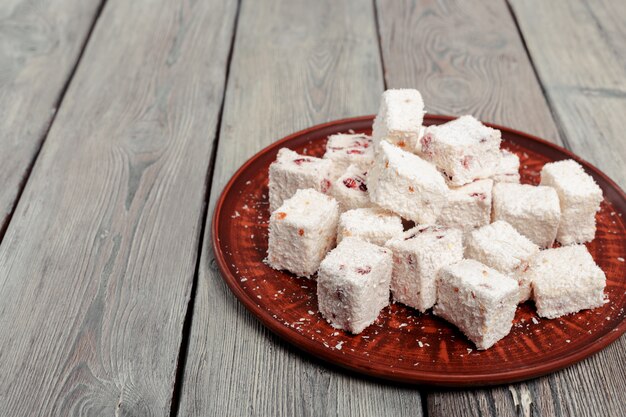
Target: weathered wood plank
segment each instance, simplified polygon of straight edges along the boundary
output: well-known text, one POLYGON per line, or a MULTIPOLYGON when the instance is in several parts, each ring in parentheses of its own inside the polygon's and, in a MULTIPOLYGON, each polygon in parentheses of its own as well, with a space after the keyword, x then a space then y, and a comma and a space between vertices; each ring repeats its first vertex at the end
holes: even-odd
POLYGON ((471 417, 506 417, 531 416, 535 417, 570 416, 605 416, 618 417, 626 415, 626 407, 623 397, 626 376, 624 336, 600 353, 580 363, 548 376, 521 383, 484 389, 447 392, 436 391, 429 395, 427 400, 429 416, 444 416, 461 415, 471 417))
MULTIPOLYGON (((353 0, 337 2, 333 0, 315 1, 244 0, 242 3, 229 79, 209 209, 210 214, 224 185, 240 164, 262 147, 287 134, 314 124, 338 118, 376 112, 383 84, 372 3, 353 0)), ((188 357, 181 390, 180 415, 193 416, 233 415, 276 416, 320 416, 421 415, 420 393, 416 390, 387 385, 353 376, 321 364, 284 343, 264 329, 232 295, 220 277, 215 265, 207 226, 205 235, 191 329, 188 357)))
MULTIPOLYGON (((386 79, 389 86, 416 86, 423 91, 428 109, 436 112, 457 114, 468 112, 486 120, 507 125, 559 142, 557 130, 512 18, 504 2, 418 1, 391 2, 378 0, 378 11, 386 79)), ((624 415, 623 405, 617 405, 622 397, 618 392, 625 384, 624 337, 601 353, 577 365, 549 376, 524 383, 486 389, 454 391, 434 390, 427 397, 428 416, 466 415, 477 416, 512 416, 597 415, 624 415)), ((530 8, 537 14, 544 13, 545 2, 535 2, 530 8)), ((567 22, 556 24, 552 16, 553 31, 546 36, 554 36, 567 22)), ((584 157, 590 158, 582 149, 573 148, 584 157)), ((545 29, 537 27, 532 31, 536 35, 545 29)), ((545 40, 535 46, 543 51, 545 40)), ((615 24, 612 33, 616 33, 619 25, 615 24)), ((581 60, 585 60, 585 54, 578 54, 581 60)), ((569 131, 564 129, 569 139, 569 131)))
POLYGON ((539 76, 557 120, 566 136, 571 149, 599 167, 614 179, 622 188, 626 187, 626 141, 623 136, 626 131, 626 11, 626 1, 612 1, 558 0, 545 3, 531 0, 518 1, 514 0, 511 3, 539 76))
POLYGON ((559 135, 511 16, 504 1, 412 0, 377 0, 381 44, 386 82, 389 88, 409 87, 418 88, 423 96, 428 112, 456 115, 473 114, 489 122, 497 123, 542 136, 549 140, 560 144, 559 135))
POLYGON ((102 0, 3 0, 0 4, 0 234, 0 241, 30 168, 45 136, 67 82, 78 59, 102 0))
POLYGON ((140 1, 110 0, 104 8, 14 214, 0 249, 0 401, 3 416, 169 416, 184 318, 188 305, 197 256, 210 155, 223 96, 227 58, 234 25, 236 3, 217 0, 186 2, 176 0, 140 1))

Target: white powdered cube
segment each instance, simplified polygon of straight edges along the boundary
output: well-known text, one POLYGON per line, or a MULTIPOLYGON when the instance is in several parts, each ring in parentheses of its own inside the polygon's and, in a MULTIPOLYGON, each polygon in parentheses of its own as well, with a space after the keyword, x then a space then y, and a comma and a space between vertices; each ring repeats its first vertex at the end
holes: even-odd
POLYGON ((297 190, 293 196, 289 198, 275 211, 270 215, 267 265, 278 270, 287 270, 299 276, 308 277, 314 274, 317 270, 321 261, 335 244, 339 212, 337 201, 332 198, 312 189, 297 190))
POLYGON ((507 182, 520 183, 520 172, 519 174, 520 162, 519 157, 515 154, 507 150, 501 149, 501 157, 495 172, 492 178, 495 182, 507 182))
POLYGON ((493 180, 487 179, 485 180, 478 180, 464 186, 450 189, 447 205, 443 208, 436 223, 441 225, 460 229, 464 231, 468 231, 490 223, 491 217, 492 195, 493 180))
POLYGON ((331 160, 301 155, 287 148, 281 148, 278 152, 276 161, 271 164, 269 170, 269 189, 270 213, 275 210, 287 199, 294 195, 297 189, 302 189, 311 188, 321 192, 326 193, 332 185, 330 179, 332 174, 333 164, 331 160))
POLYGON ((532 257, 524 273, 532 283, 533 291, 533 296, 539 317, 554 318, 577 312, 581 310, 597 308, 604 304, 604 291, 606 280, 604 272, 597 266, 585 245, 573 245, 541 251, 532 257))
POLYGON ((365 171, 357 165, 350 165, 346 171, 334 182, 331 188, 331 195, 338 201, 341 212, 357 208, 371 207, 373 205, 370 200, 367 185, 367 171, 365 171))
POLYGON ((350 165, 357 165, 361 170, 366 171, 370 168, 374 160, 374 149, 373 142, 371 137, 363 134, 336 134, 328 137, 324 158, 333 161, 333 180, 342 175, 350 165))
POLYGON ((416 223, 431 224, 435 223, 441 209, 446 205, 449 191, 444 179, 434 166, 415 155, 405 151, 387 142, 381 142, 374 165, 368 175, 368 188, 371 201, 382 207, 392 210, 407 219, 415 221, 416 223))
POLYGON ((554 188, 550 187, 511 183, 496 183, 493 188, 493 220, 503 220, 509 223, 518 231, 536 244, 543 248, 551 246, 555 240, 561 215, 558 195, 554 188))
POLYGON ((469 183, 477 179, 486 178, 493 176, 500 161, 500 149, 501 135, 500 131, 486 126, 472 116, 463 116, 441 125, 434 125, 427 127, 424 135, 421 139, 418 154, 425 159, 434 163, 444 175, 451 186, 459 186, 469 183))
POLYGON ((565 245, 588 242, 594 239, 596 230, 596 212, 600 210, 600 204, 603 199, 602 191, 590 175, 585 172, 582 166, 573 160, 567 160, 545 164, 541 172, 541 184, 553 187, 557 192, 559 197, 561 210, 561 218, 557 233, 557 240, 565 245))
POLYGON ((382 246, 390 239, 403 234, 403 227, 401 218, 395 214, 380 208, 370 207, 372 208, 361 208, 349 210, 341 214, 339 220, 337 238, 338 243, 347 237, 356 237, 374 244, 382 246))
POLYGON ((494 269, 517 280, 519 287, 520 303, 524 302, 530 298, 531 290, 531 284, 526 274, 521 273, 526 266, 529 258, 539 252, 539 247, 516 230, 508 223, 504 221, 497 221, 470 233, 465 242, 465 257, 477 260, 494 269))
POLYGON ((405 150, 412 152, 416 149, 421 135, 424 112, 424 105, 422 97, 418 90, 412 89, 391 89, 383 92, 378 113, 373 124, 373 137, 374 143, 378 146, 381 141, 387 141, 405 150))
POLYGON ((318 308, 322 315, 333 327, 345 330, 355 334, 360 333, 376 320, 381 310, 389 304, 389 289, 392 267, 392 259, 391 254, 388 250, 356 238, 347 237, 322 261, 319 269, 317 283, 318 308))
POLYGON ((463 257, 463 236, 460 230, 436 226, 418 225, 396 238, 389 240, 385 245, 393 252, 393 271, 391 285, 391 289, 394 300, 424 312, 435 304, 437 297, 437 273, 441 267, 460 261, 463 257))
POLYGON ((433 307, 433 312, 458 327, 476 346, 480 350, 488 349, 510 332, 519 297, 518 282, 475 260, 466 259, 454 264, 441 268, 439 272, 437 304, 433 307))

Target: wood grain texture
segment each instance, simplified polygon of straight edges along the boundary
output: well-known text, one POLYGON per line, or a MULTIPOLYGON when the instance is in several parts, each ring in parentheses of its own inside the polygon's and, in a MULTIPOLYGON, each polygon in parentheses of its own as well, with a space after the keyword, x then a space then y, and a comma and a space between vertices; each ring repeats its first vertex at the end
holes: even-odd
MULTIPOLYGON (((317 123, 348 116, 375 113, 383 84, 372 3, 353 0, 337 2, 333 0, 315 1, 243 0, 241 7, 228 84, 209 209, 210 215, 224 185, 242 163, 261 148, 285 135, 317 123)), ((422 407, 418 390, 384 384, 353 376, 321 363, 281 341, 257 321, 235 298, 219 275, 212 251, 208 226, 205 234, 186 365, 181 392, 180 416, 232 416, 373 416, 389 414, 400 416, 420 416, 422 407)))
POLYGON ((376 0, 381 44, 387 88, 418 88, 422 94, 428 112, 453 115, 472 114, 486 121, 503 125, 539 136, 556 143, 561 143, 557 130, 509 11, 504 1, 416 0, 376 0))
POLYGON ((624 335, 623 337, 591 358, 551 375, 526 382, 486 389, 448 392, 436 391, 429 394, 427 404, 429 416, 507 417, 598 416, 620 417, 626 415, 623 395, 624 379, 624 335))
POLYGON ((3 416, 169 416, 184 318, 187 309, 196 262, 211 149, 223 95, 227 57, 233 29, 236 3, 219 1, 183 2, 177 0, 137 1, 111 0, 105 6, 17 207, 0 249, 0 400, 3 416))
MULTIPOLYGON (((378 0, 377 4, 386 79, 389 86, 417 86, 422 89, 428 110, 446 113, 471 113, 484 120, 502 123, 562 144, 556 126, 524 49, 521 39, 505 2, 413 1, 393 1, 378 0)), ((583 362, 555 374, 525 383, 470 391, 432 391, 427 395, 428 416, 470 415, 475 416, 523 416, 624 415, 619 389, 626 384, 624 365, 625 337, 622 338, 602 352, 583 362)), ((535 32, 543 30, 558 38, 557 31, 572 23, 554 16, 544 22, 553 29, 535 28, 535 32)), ((519 1, 533 13, 529 20, 538 19, 547 3, 519 1)), ((593 158, 582 149, 571 146, 581 157, 587 158, 612 175, 611 168, 593 158)), ((575 45, 569 45, 571 54, 584 61, 587 55, 580 52, 575 45)), ((619 33, 618 18, 609 33, 619 33)), ((537 43, 536 48, 542 50, 546 39, 537 43)), ((589 118, 578 115, 579 123, 589 118)), ((611 10, 611 5, 604 5, 603 10, 611 10)), ((559 125, 568 137, 570 132, 559 125)))
POLYGON ((615 180, 622 188, 626 187, 626 141, 623 136, 626 129, 626 9, 626 2, 606 0, 589 1, 581 0, 559 0, 546 3, 532 0, 510 1, 518 21, 532 58, 558 123, 565 134, 570 148, 601 168, 615 180))
POLYGON ((102 0, 2 0, 0 6, 0 239, 34 160, 56 111, 56 107, 79 56, 102 0))

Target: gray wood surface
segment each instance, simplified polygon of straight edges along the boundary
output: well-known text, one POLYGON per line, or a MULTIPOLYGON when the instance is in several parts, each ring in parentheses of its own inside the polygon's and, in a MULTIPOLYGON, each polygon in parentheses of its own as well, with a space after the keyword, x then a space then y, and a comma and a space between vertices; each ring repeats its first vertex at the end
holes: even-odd
POLYGON ((453 115, 472 114, 486 121, 497 123, 541 136, 556 143, 560 143, 559 135, 515 25, 504 0, 487 1, 439 0, 376 0, 386 81, 389 88, 409 87, 418 88, 423 95, 428 112, 453 115))
MULTIPOLYGON (((285 135, 314 124, 343 117, 375 113, 383 86, 373 9, 371 2, 326 0, 316 1, 243 0, 241 7, 227 90, 209 209, 209 214, 224 185, 240 164, 261 148, 285 135)), ((288 346, 266 330, 233 296, 220 277, 214 262, 208 226, 204 240, 192 322, 187 362, 181 392, 180 416, 378 416, 388 414, 391 409, 396 416, 421 416, 422 410, 420 391, 368 380, 333 369, 288 346)))
POLYGON ((20 192, 54 115, 59 101, 81 51, 102 0, 1 0, 0 5, 0 240, 20 192))
MULTIPOLYGON (((583 129, 581 114, 568 116, 570 125, 555 123, 513 19, 505 2, 426 1, 393 1, 378 0, 377 5, 386 79, 389 86, 417 86, 423 92, 428 108, 434 112, 459 114, 469 112, 485 120, 507 125, 571 147, 574 151, 587 158, 595 154, 584 152, 591 145, 576 143, 569 132, 583 129)), ((552 375, 523 383, 478 390, 433 390, 427 394, 427 411, 429 416, 446 416, 455 415, 484 416, 625 415, 623 396, 619 392, 626 386, 625 357, 626 353, 625 338, 623 337, 607 349, 582 363, 552 375)), ((560 8, 549 2, 531 2, 520 0, 518 4, 527 8, 529 26, 549 7, 555 15, 545 18, 546 27, 533 27, 534 36, 547 35, 552 43, 566 42, 558 32, 562 26, 577 30, 572 16, 558 17, 560 8)), ((568 62, 561 57, 551 57, 548 65, 558 79, 559 65, 583 66, 587 56, 570 44, 567 53, 577 57, 579 64, 568 62)), ((616 134, 615 125, 611 125, 603 132, 594 134, 620 141, 621 135, 616 134)), ((535 46, 526 39, 532 52, 534 46, 548 56, 553 52, 544 50, 548 39, 538 39, 535 46)), ((597 158, 601 162, 612 152, 608 149, 597 158)), ((614 23, 608 31, 616 36, 618 25, 614 23)), ((592 24, 593 20, 578 16, 579 20, 592 24)), ((593 146, 599 148, 603 145, 594 141, 593 146)), ((603 163, 598 163, 602 169, 609 169, 603 163)), ((595 71, 602 71, 601 67, 595 66, 595 71)))
POLYGON ((547 2, 532 0, 512 0, 511 4, 527 43, 529 51, 557 121, 565 135, 572 150, 597 166, 614 179, 623 189, 626 185, 626 1, 604 0, 558 0, 547 2))
POLYGON ((223 94, 227 58, 233 29, 236 3, 220 1, 181 2, 177 0, 141 1, 110 0, 105 6, 19 202, 0 249, 0 414, 8 416, 169 416, 181 337, 196 265, 210 156, 223 94))
POLYGON ((285 135, 323 121, 375 112, 383 87, 419 87, 430 113, 475 114, 484 120, 507 125, 563 144, 611 175, 623 188, 626 184, 626 2, 610 0, 505 0, 483 1, 443 0, 242 0, 238 15, 238 1, 107 0, 77 70, 72 74, 103 0, 2 0, 0 10, 0 410, 6 416, 318 416, 626 416, 626 337, 577 365, 532 381, 484 389, 450 390, 407 387, 375 381, 328 366, 286 344, 265 329, 233 296, 219 275, 210 244, 210 227, 201 237, 202 221, 209 225, 214 205, 230 175, 254 152, 285 135), (225 84, 235 28, 236 36, 226 90, 225 84), (210 157, 219 138, 213 177, 210 157), (219 120, 225 90, 223 117, 219 120))

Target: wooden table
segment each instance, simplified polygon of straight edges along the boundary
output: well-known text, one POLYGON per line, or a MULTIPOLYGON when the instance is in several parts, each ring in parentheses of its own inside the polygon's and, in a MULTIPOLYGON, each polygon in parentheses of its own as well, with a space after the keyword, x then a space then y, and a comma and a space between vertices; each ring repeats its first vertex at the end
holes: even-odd
POLYGON ((383 88, 416 87, 423 93, 429 113, 468 114, 535 134, 565 146, 600 167, 624 188, 626 179, 626 2, 617 0, 366 1, 352 0, 201 0, 5 0, 0 3, 0 385, 0 414, 8 416, 319 416, 448 416, 455 415, 530 416, 626 416, 626 338, 622 337, 604 351, 576 365, 546 377, 512 385, 470 390, 445 390, 395 385, 350 374, 308 357, 269 333, 235 300, 216 271, 207 224, 220 191, 237 167, 262 147, 291 132, 328 120, 374 113, 383 88))

